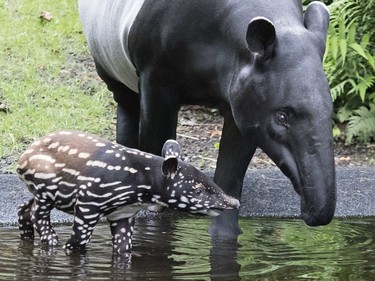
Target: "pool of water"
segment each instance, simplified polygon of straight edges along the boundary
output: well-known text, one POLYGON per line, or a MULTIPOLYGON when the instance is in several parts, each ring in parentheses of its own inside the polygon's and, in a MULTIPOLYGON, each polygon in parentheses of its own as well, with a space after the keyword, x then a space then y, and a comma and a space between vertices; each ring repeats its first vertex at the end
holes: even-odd
MULTIPOLYGON (((20 241, 17 227, 0 226, 0 280, 155 280, 304 280, 372 280, 375 275, 375 218, 347 219, 336 219, 328 226, 316 228, 307 227, 300 219, 241 218, 240 223, 244 233, 237 241, 212 241, 207 232, 210 219, 198 217, 173 219, 139 220, 136 225, 132 255, 125 256, 112 256, 111 241, 109 227, 104 223, 97 227, 86 251, 67 255, 61 246, 50 249, 43 247, 37 240, 33 243, 20 241)), ((67 224, 54 227, 63 243, 68 238, 71 229, 67 224)))

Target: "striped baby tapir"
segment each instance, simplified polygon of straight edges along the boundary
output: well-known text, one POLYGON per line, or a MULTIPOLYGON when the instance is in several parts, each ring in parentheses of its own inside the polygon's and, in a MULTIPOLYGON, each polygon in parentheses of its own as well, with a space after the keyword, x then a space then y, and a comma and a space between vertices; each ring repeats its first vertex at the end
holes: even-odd
POLYGON ((36 141, 23 153, 17 164, 17 172, 33 195, 32 199, 20 206, 18 210, 20 235, 22 239, 34 240, 34 228, 40 236, 41 244, 58 245, 58 237, 51 225, 50 213, 53 208, 74 215, 72 233, 64 247, 69 250, 85 248, 91 237, 95 226, 102 217, 106 217, 110 224, 114 253, 124 253, 131 250, 135 216, 139 209, 156 206, 163 206, 196 214, 218 216, 222 210, 239 208, 239 201, 225 194, 212 180, 192 166, 181 160, 179 143, 169 139, 163 146, 162 157, 126 147, 103 139, 91 134, 75 131, 60 131, 48 135, 36 141))

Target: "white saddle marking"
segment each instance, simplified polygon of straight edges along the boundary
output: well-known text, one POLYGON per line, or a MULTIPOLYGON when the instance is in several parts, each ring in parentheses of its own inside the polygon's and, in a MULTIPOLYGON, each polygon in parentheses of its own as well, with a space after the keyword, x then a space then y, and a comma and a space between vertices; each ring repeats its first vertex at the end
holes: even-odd
POLYGON ((83 26, 83 30, 85 34, 90 51, 97 62, 111 77, 124 84, 133 91, 138 93, 138 78, 135 68, 130 59, 128 47, 128 38, 131 27, 145 0, 113 0, 109 1, 97 0, 80 0, 78 5, 80 16, 83 26))

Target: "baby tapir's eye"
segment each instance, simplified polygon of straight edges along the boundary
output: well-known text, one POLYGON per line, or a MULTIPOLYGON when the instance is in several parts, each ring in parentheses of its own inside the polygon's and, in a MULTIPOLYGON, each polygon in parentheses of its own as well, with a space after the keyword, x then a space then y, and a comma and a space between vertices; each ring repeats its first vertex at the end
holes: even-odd
POLYGON ((200 196, 202 194, 202 190, 199 188, 198 188, 194 190, 194 192, 196 196, 200 196))

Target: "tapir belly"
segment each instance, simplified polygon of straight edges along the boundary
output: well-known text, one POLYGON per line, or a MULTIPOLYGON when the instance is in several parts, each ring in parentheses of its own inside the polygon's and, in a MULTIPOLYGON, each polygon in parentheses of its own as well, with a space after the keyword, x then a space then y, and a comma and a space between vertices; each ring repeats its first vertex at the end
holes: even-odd
POLYGON ((110 1, 96 0, 79 0, 79 11, 83 26, 83 30, 85 34, 90 51, 96 63, 105 70, 108 75, 124 84, 133 91, 138 93, 138 78, 135 67, 131 61, 128 48, 128 38, 131 27, 145 0, 114 0, 110 1))

